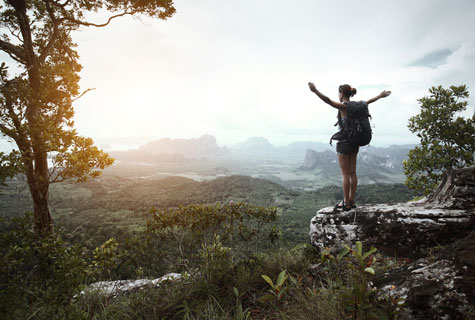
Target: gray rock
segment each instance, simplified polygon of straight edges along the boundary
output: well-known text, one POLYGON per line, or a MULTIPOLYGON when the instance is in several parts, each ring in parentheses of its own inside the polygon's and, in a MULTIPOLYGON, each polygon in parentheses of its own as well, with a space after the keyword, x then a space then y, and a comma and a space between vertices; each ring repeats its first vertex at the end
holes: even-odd
POLYGON ((382 289, 380 293, 404 299, 405 303, 400 315, 399 319, 471 319, 475 314, 475 231, 466 237, 442 249, 432 256, 420 259, 406 266, 389 272, 378 277, 372 281, 376 287, 382 289))
POLYGON ((91 284, 82 291, 80 295, 84 295, 85 293, 96 292, 106 296, 113 297, 120 295, 125 294, 148 287, 158 287, 163 281, 172 280, 177 280, 182 278, 181 274, 175 273, 170 273, 159 278, 151 280, 149 279, 127 280, 107 281, 102 281, 91 284))
POLYGON ((310 226, 310 239, 312 244, 320 249, 327 247, 334 251, 339 251, 343 244, 351 244, 357 241, 361 241, 365 247, 374 246, 387 255, 408 257, 414 259, 423 257, 428 249, 440 245, 446 245, 464 237, 475 229, 475 166, 465 169, 457 170, 449 174, 436 191, 426 198, 418 202, 389 205, 382 204, 362 206, 346 212, 340 212, 331 207, 321 209, 311 221, 310 226))

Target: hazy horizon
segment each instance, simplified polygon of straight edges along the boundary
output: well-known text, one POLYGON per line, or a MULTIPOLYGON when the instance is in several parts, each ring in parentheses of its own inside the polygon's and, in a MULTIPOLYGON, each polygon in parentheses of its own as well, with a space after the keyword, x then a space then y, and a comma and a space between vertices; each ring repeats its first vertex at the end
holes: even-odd
MULTIPOLYGON (((216 138, 217 144, 220 147, 233 147, 240 143, 245 143, 248 139, 257 138, 263 138, 267 140, 270 144, 277 148, 281 147, 285 147, 293 143, 321 143, 326 145, 330 148, 335 148, 335 140, 332 147, 330 146, 329 141, 317 141, 313 140, 301 141, 292 141, 288 143, 283 144, 279 144, 272 141, 265 137, 259 137, 255 136, 249 137, 243 140, 232 143, 222 143, 219 138, 212 134, 206 134, 206 133, 199 136, 187 138, 183 138, 163 137, 159 138, 149 137, 123 137, 106 138, 96 141, 97 145, 104 147, 106 145, 110 147, 109 151, 122 151, 135 149, 148 143, 148 142, 157 141, 162 139, 181 140, 183 139, 186 140, 198 139, 205 135, 210 135, 216 138)), ((389 144, 385 145, 370 143, 369 147, 380 147, 385 148, 394 145, 404 145, 402 144, 389 144)), ((365 147, 361 147, 363 151, 365 147)))

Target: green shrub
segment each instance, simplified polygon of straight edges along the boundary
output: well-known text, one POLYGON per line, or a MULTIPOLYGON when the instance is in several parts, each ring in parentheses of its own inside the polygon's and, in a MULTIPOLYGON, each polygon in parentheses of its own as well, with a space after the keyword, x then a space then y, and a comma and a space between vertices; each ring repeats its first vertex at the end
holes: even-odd
POLYGON ((26 314, 30 315, 30 319, 47 319, 64 317, 65 307, 69 304, 72 297, 77 294, 92 275, 81 247, 69 244, 62 239, 59 232, 40 239, 35 236, 33 219, 32 214, 26 214, 24 217, 13 219, 9 225, 7 231, 0 233, 0 250, 2 258, 0 262, 0 314, 4 315, 2 319, 10 318, 15 319, 24 319, 26 314))

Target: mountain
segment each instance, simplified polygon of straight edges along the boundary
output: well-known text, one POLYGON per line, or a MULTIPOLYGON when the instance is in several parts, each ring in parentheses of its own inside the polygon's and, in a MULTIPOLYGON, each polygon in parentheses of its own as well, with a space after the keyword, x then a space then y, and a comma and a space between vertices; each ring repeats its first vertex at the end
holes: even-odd
POLYGON ((360 150, 359 158, 363 161, 369 164, 374 163, 374 161, 377 161, 377 165, 388 168, 398 170, 402 170, 403 166, 403 160, 407 159, 408 152, 416 146, 416 144, 409 144, 405 145, 392 145, 386 148, 369 146, 361 149, 360 150), (378 160, 374 159, 378 158, 378 160))
POLYGON ((279 148, 281 151, 286 153, 297 154, 297 153, 304 154, 308 148, 317 151, 334 150, 335 147, 330 145, 329 143, 318 142, 308 141, 302 142, 304 141, 298 141, 300 142, 295 142, 291 143, 284 147, 279 148))
POLYGON ((312 170, 322 165, 330 163, 335 162, 336 157, 335 152, 328 150, 326 150, 322 152, 318 152, 314 150, 310 149, 307 149, 306 152, 305 156, 304 163, 300 168, 300 169, 305 170, 312 170))
POLYGON ((239 143, 231 147, 231 151, 235 154, 244 154, 250 156, 267 156, 275 154, 277 150, 266 138, 262 137, 252 137, 243 142, 239 143))
POLYGON ((203 159, 215 157, 223 155, 229 152, 227 147, 219 147, 215 137, 210 135, 204 135, 199 138, 187 139, 175 139, 165 138, 149 142, 135 150, 121 151, 113 151, 109 152, 112 157, 120 161, 138 163, 187 163, 199 159, 203 159))
MULTIPOLYGON (((400 183, 404 181, 403 160, 406 158, 409 151, 413 146, 391 146, 387 148, 361 148, 358 154, 357 165, 357 171, 358 177, 361 183, 400 183)), ((320 179, 324 179, 328 180, 334 179, 338 180, 341 174, 337 159, 337 154, 333 151, 327 150, 320 152, 311 149, 307 149, 305 155, 304 163, 297 168, 301 173, 305 171, 311 174, 315 174, 320 179)))
POLYGON ((152 154, 178 154, 190 158, 198 158, 198 159, 218 156, 225 153, 225 149, 219 147, 215 137, 210 135, 204 135, 199 138, 187 139, 175 139, 165 138, 155 141, 149 142, 143 146, 139 147, 137 151, 146 152, 152 154))

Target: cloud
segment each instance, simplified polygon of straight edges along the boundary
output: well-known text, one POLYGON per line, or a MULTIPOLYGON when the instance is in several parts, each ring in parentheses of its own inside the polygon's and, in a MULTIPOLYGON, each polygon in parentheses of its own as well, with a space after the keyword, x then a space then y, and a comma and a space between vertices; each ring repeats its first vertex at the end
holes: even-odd
POLYGON ((449 49, 439 49, 441 50, 436 50, 428 53, 415 61, 411 62, 408 66, 420 66, 424 67, 435 68, 446 63, 447 59, 447 58, 454 52, 449 49))

